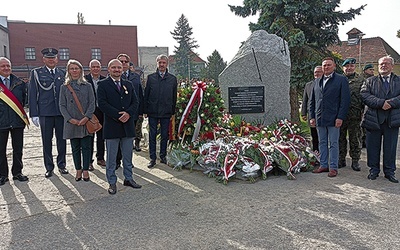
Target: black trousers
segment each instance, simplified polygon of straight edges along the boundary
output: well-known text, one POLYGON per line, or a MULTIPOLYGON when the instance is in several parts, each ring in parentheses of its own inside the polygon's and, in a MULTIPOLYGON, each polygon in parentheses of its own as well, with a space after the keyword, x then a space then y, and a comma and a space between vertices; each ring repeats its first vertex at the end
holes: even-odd
POLYGON ((11 171, 13 176, 15 176, 22 173, 23 165, 22 161, 23 149, 23 140, 24 128, 13 128, 9 129, 0 130, 0 176, 8 176, 9 170, 7 159, 7 147, 8 137, 11 133, 11 139, 13 156, 12 169, 11 171))
POLYGON ((393 128, 389 127, 386 121, 380 125, 381 130, 366 130, 366 138, 367 160, 367 164, 370 169, 370 173, 379 174, 380 170, 380 160, 382 140, 383 140, 383 171, 386 176, 390 175, 394 175, 396 168, 396 156, 398 137, 399 127, 393 128))
POLYGON ((39 117, 43 148, 44 162, 46 170, 53 170, 54 166, 52 150, 52 141, 54 132, 55 132, 56 142, 58 154, 57 157, 57 164, 58 168, 62 169, 66 167, 66 141, 63 137, 63 133, 64 119, 62 116, 49 116, 47 117, 39 117))

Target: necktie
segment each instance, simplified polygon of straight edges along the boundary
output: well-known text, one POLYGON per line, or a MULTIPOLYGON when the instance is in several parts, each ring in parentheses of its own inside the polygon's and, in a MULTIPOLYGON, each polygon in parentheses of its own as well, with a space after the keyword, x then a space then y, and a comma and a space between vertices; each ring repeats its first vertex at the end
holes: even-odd
POLYGON ((55 76, 54 69, 51 69, 50 72, 53 77, 55 76))
POLYGON ((386 77, 383 77, 383 86, 386 91, 388 91, 390 87, 389 85, 388 76, 384 76, 386 77))
POLYGON ((129 74, 127 70, 125 73, 126 80, 127 79, 128 79, 129 74))
POLYGON ((166 73, 162 72, 160 73, 161 77, 162 78, 163 78, 165 74, 166 73))
POLYGON ((5 85, 9 90, 10 88, 10 82, 9 78, 5 78, 4 81, 5 79, 5 85))
POLYGON ((121 88, 120 81, 117 81, 115 82, 118 89, 120 91, 121 88))

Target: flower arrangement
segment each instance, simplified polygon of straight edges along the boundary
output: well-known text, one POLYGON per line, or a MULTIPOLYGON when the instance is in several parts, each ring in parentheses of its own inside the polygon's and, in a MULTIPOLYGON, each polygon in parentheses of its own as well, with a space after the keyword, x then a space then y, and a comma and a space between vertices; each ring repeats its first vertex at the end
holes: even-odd
MULTIPOLYGON (((234 177, 238 172, 243 177, 252 182, 259 176, 266 180, 268 173, 274 169, 279 169, 287 174, 287 179, 296 179, 295 174, 313 167, 318 160, 318 156, 313 153, 309 146, 309 142, 302 136, 300 127, 295 123, 293 123, 288 120, 281 120, 267 127, 260 125, 255 126, 247 123, 237 116, 224 115, 222 124, 224 127, 215 126, 213 130, 214 139, 199 139, 189 145, 190 152, 196 152, 196 156, 192 154, 190 169, 196 163, 202 168, 204 173, 211 177, 216 177, 217 180, 227 184, 230 178, 234 177)), ((177 162, 189 161, 189 157, 186 155, 184 160, 177 162)))
POLYGON ((178 126, 175 127, 176 133, 179 137, 181 142, 188 142, 197 140, 199 137, 201 140, 214 139, 213 131, 215 126, 222 123, 224 107, 224 102, 221 96, 221 92, 219 88, 211 84, 207 84, 201 81, 197 81, 191 86, 179 89, 178 93, 175 116, 178 126))

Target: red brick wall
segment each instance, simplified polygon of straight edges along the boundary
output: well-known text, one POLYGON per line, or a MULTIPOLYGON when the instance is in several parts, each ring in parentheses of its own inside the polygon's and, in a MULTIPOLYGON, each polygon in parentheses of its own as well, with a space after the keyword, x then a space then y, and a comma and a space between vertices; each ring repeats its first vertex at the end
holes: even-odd
MULTIPOLYGON (((70 59, 76 59, 81 62, 84 66, 88 66, 91 59, 91 48, 101 48, 101 60, 102 66, 106 66, 109 60, 116 57, 120 53, 126 53, 131 56, 132 62, 137 66, 138 60, 137 27, 133 26, 97 25, 91 25, 35 23, 18 22, 8 21, 10 48, 10 57, 13 67, 27 65, 31 68, 43 65, 41 50, 46 47, 61 48, 69 48, 70 55, 70 59), (25 60, 25 47, 32 47, 36 48, 36 60, 25 60)), ((63 60, 59 60, 58 66, 64 67, 67 61, 63 60)))

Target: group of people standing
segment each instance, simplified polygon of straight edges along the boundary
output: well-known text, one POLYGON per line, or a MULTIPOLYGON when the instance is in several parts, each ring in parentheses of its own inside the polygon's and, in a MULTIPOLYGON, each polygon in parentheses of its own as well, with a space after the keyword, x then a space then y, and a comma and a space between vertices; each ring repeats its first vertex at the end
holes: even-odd
POLYGON ((374 69, 372 64, 365 65, 362 76, 356 73, 356 58, 347 58, 342 64, 344 75, 335 72, 336 66, 333 58, 324 58, 321 66, 314 67, 314 80, 307 83, 304 90, 302 108, 301 112, 303 119, 309 122, 314 151, 318 151, 320 158, 320 163, 312 173, 328 172, 328 177, 335 177, 338 173, 338 168, 346 167, 347 144, 350 148, 349 153, 352 160, 351 167, 354 171, 361 171, 359 163, 362 147, 365 146, 367 150, 367 164, 369 168, 368 179, 375 180, 380 174, 380 163, 381 145, 383 140, 383 170, 385 178, 394 183, 399 182, 395 176, 396 149, 400 124, 400 78, 393 73, 394 61, 392 57, 386 56, 378 59, 378 75, 374 77, 374 69))
POLYGON ((65 72, 57 67, 58 59, 58 51, 53 48, 46 48, 42 50, 44 66, 31 70, 29 85, 11 73, 11 61, 4 57, 0 57, 0 105, 0 111, 4 115, 0 121, 0 186, 5 184, 8 180, 8 167, 6 153, 6 147, 9 133, 12 137, 13 157, 12 174, 14 180, 27 181, 28 177, 22 174, 23 165, 22 161, 23 131, 29 120, 22 107, 29 101, 29 114, 34 125, 40 127, 43 149, 44 165, 46 170, 45 177, 49 178, 53 175, 56 164, 60 174, 69 174, 66 162, 66 139, 70 140, 74 166, 76 171, 75 180, 90 181, 89 171, 93 170, 94 134, 89 133, 85 125, 95 113, 102 125, 102 129, 96 132, 97 165, 106 166, 106 175, 109 185, 108 192, 114 195, 117 191, 115 170, 120 166, 122 160, 124 180, 124 185, 134 188, 142 188, 133 179, 132 170, 133 166, 132 161, 133 151, 140 151, 141 129, 143 118, 147 116, 149 120, 150 130, 149 142, 150 146, 150 161, 147 167, 152 168, 156 165, 156 136, 160 124, 161 141, 159 157, 162 163, 166 163, 166 153, 169 127, 169 121, 175 110, 177 91, 177 78, 168 72, 168 56, 160 55, 156 58, 157 66, 156 72, 148 76, 145 90, 141 83, 140 77, 131 67, 130 57, 126 54, 119 54, 116 58, 109 61, 107 66, 108 76, 101 75, 101 62, 95 59, 89 62, 90 73, 85 76, 83 66, 79 61, 71 59, 67 63, 65 72), (57 152, 56 163, 53 162, 52 141, 54 133, 56 138, 57 152))

